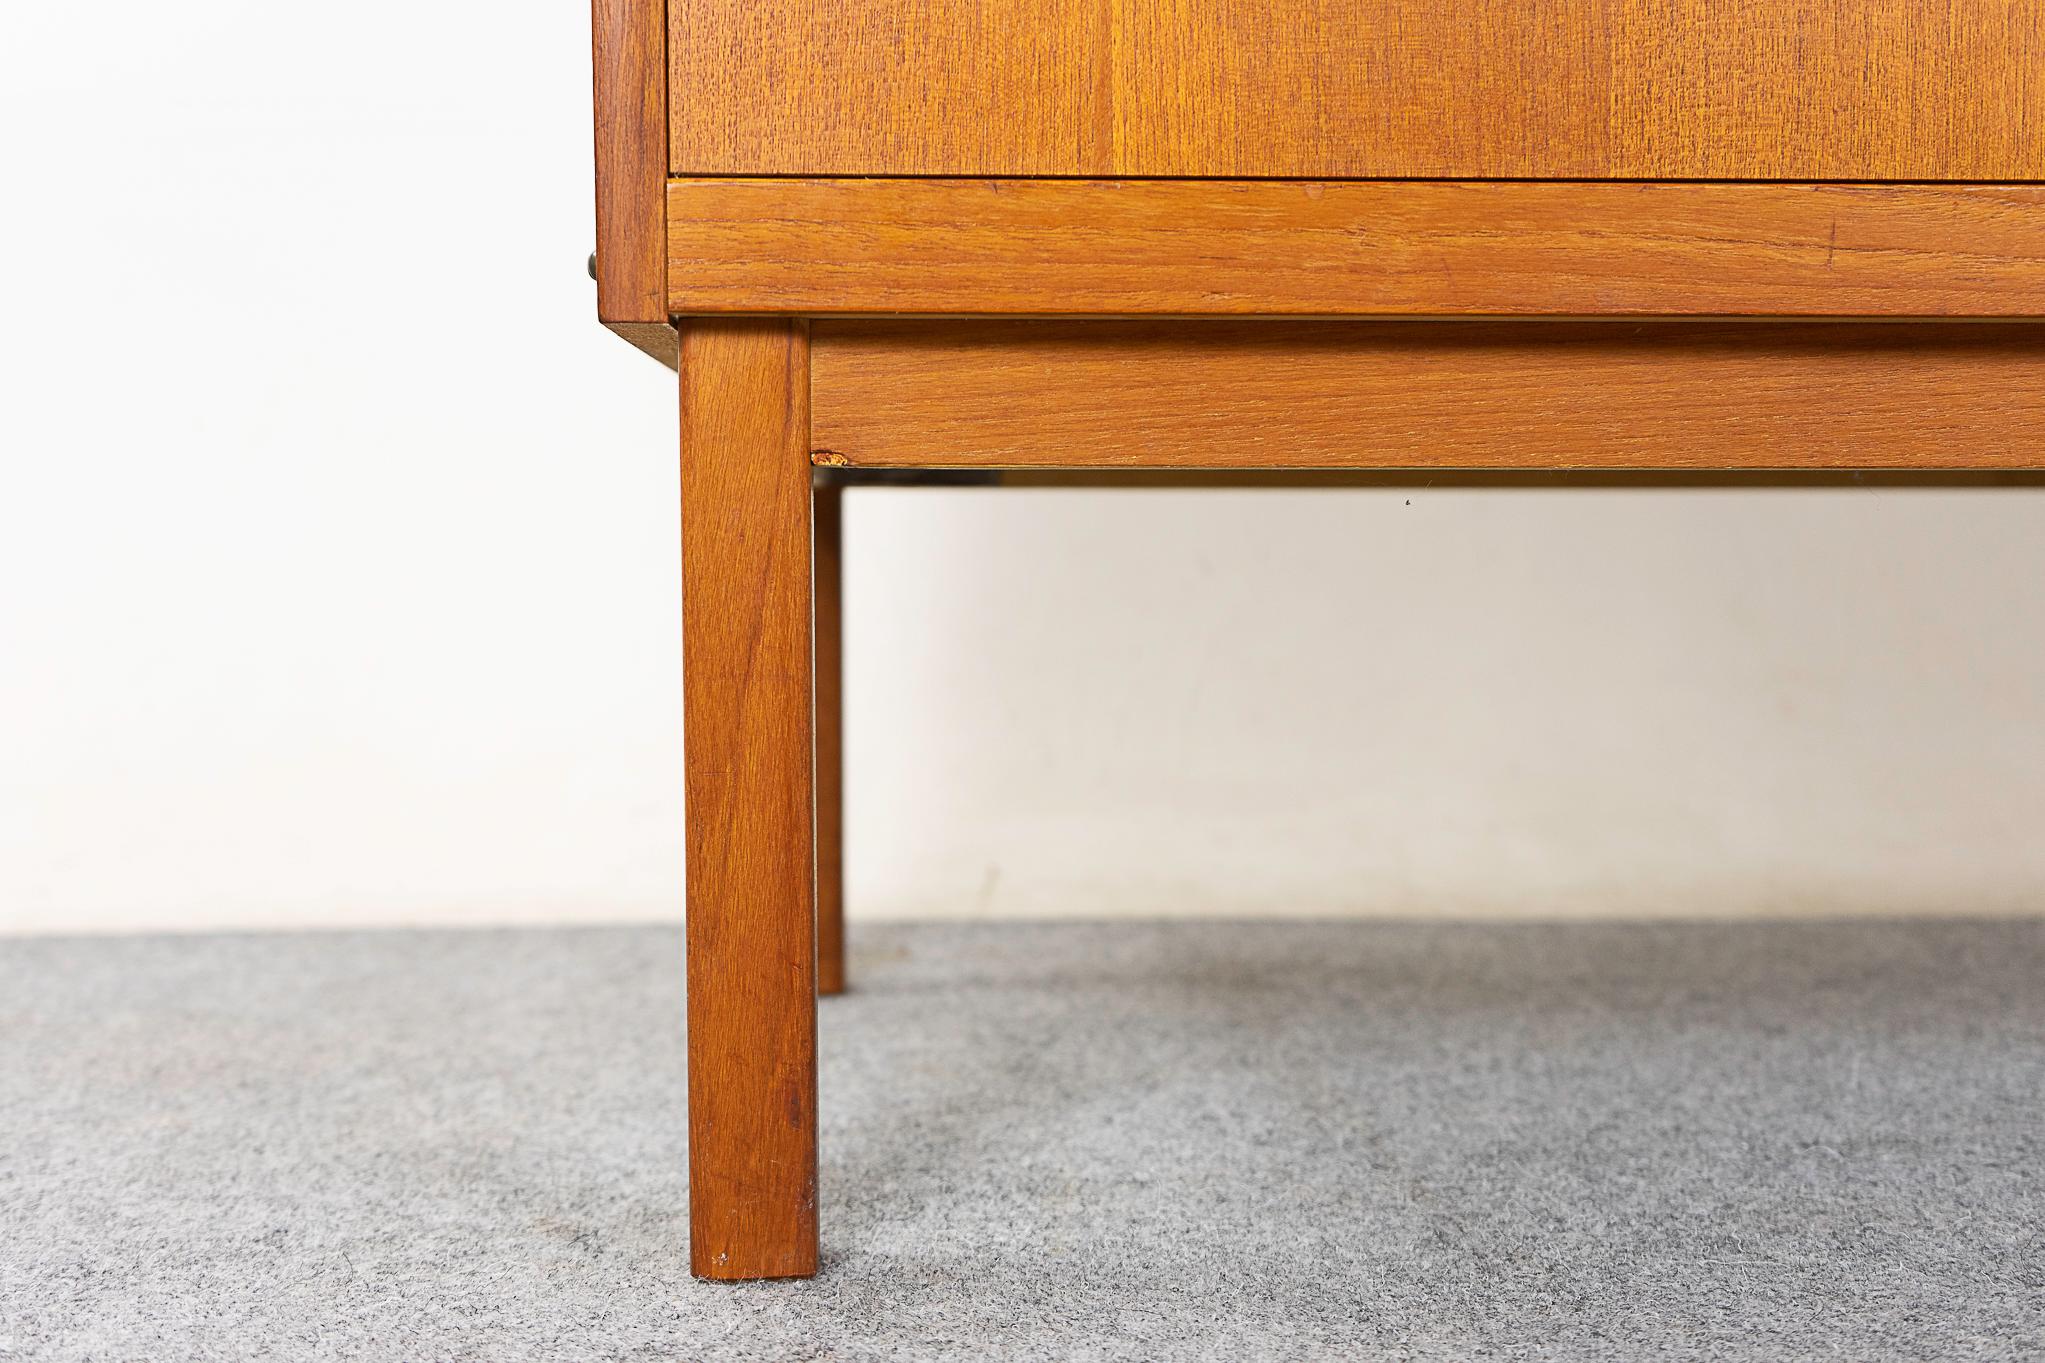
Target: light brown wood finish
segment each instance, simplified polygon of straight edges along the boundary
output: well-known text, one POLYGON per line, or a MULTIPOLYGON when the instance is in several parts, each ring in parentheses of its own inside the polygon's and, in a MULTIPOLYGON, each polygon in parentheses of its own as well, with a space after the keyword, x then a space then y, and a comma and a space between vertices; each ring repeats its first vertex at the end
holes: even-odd
POLYGON ((669 308, 678 313, 1137 315, 1575 315, 1998 316, 2045 314, 2045 186, 1881 186, 1539 182, 1002 181, 733 179, 671 181, 668 216, 669 308))
POLYGON ((805 1275, 817 1268, 815 993, 842 985, 841 493, 812 489, 808 466, 1016 468, 1018 481, 1114 471, 1444 470, 1592 471, 2045 468, 2045 322, 1795 322, 1782 318, 2045 318, 2045 0, 1043 0, 595 0, 599 315, 629 340, 673 362, 680 313, 687 720, 692 1266, 709 1278, 805 1275))
POLYGON ((605 323, 609 330, 639 350, 664 364, 668 369, 677 369, 679 364, 679 337, 672 322, 613 322, 605 323))
POLYGON ((710 320, 682 327, 680 372, 685 736, 687 773, 687 937, 691 1262, 697 1276, 724 1279, 805 1276, 817 1265, 817 1204, 811 604, 811 475, 807 454, 807 348, 802 323, 710 320))
POLYGON ((996 6, 965 0, 671 0, 671 168, 677 174, 2011 180, 2045 178, 2045 0, 1783 0, 1734 7, 1719 0, 1018 0, 996 6))
POLYGON ((812 329, 812 435, 819 463, 860 467, 1468 468, 1539 469, 2045 468, 2045 324, 1478 322, 891 322, 817 322, 812 329))
POLYGON ((819 477, 813 496, 814 534, 813 599, 815 690, 815 746, 817 977, 819 994, 836 995, 845 989, 843 895, 842 597, 841 592, 842 488, 819 477))
POLYGON ((665 11, 663 0, 592 0, 597 235, 596 266, 599 318, 635 346, 675 366, 675 341, 665 305, 664 221, 667 150, 665 11))

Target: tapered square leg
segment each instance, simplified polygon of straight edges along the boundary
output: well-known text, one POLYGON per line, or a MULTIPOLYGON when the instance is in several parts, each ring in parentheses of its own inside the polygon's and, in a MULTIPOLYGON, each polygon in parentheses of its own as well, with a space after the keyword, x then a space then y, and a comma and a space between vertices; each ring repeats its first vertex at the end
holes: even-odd
POLYGON ((815 689, 815 741, 818 993, 837 994, 845 989, 843 906, 843 809, 841 559, 842 491, 835 483, 820 481, 815 487, 813 503, 814 524, 813 601, 815 689))
POLYGON ((721 1279, 808 1276, 817 1268, 816 969, 812 632, 812 517, 806 326, 782 319, 685 322, 680 347, 685 742, 687 774, 687 944, 691 1263, 696 1276, 721 1279))

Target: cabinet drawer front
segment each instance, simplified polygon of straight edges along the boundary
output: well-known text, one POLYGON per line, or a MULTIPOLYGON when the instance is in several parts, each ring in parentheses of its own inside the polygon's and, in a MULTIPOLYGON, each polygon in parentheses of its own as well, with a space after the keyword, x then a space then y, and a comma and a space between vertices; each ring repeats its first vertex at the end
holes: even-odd
POLYGON ((2045 0, 1330 0, 692 0, 670 0, 670 167, 677 174, 2045 180, 2045 0))

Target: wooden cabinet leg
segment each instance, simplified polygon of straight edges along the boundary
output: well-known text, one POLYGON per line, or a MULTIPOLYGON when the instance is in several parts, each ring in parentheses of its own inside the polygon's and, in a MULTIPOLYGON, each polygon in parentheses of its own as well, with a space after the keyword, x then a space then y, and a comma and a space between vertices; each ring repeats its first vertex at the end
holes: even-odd
POLYGON ((687 945, 691 1264, 698 1277, 729 1279, 808 1276, 817 1268, 816 972, 811 601, 812 521, 806 325, 784 319, 684 322, 680 346, 684 681, 687 788, 687 945))
POLYGON ((842 719, 841 604, 841 538, 842 490, 833 483, 820 483, 814 491, 814 590, 815 741, 818 993, 830 995, 844 991, 842 719))

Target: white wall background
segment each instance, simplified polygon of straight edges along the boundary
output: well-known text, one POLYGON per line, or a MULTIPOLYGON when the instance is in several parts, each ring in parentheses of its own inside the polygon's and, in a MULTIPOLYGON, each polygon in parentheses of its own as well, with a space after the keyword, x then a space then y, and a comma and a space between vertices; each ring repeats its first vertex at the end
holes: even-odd
MULTIPOLYGON (((225 0, 180 7, 113 2, 0 11, 0 130, 13 200, 0 222, 6 301, 0 418, 0 931, 676 918, 681 874, 678 601, 671 380, 593 323, 585 7, 369 2, 324 10, 225 0)), ((851 877, 854 915, 2007 913, 2045 909, 2045 495, 2038 491, 856 491, 848 504, 851 877)))

